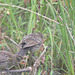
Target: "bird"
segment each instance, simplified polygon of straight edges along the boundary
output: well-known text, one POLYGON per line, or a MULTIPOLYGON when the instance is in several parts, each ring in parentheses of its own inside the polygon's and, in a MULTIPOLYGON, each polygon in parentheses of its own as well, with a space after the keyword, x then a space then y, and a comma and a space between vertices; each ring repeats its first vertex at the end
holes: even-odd
POLYGON ((19 64, 22 58, 23 57, 21 57, 16 54, 12 54, 11 52, 5 51, 0 51, 0 71, 5 70, 9 70, 10 68, 11 67, 16 65, 19 64))
POLYGON ((41 47, 43 40, 44 37, 42 33, 32 33, 23 38, 21 42, 19 43, 19 47, 20 49, 17 54, 20 56, 24 56, 24 55, 28 54, 28 51, 32 52, 32 53, 36 51, 41 47))

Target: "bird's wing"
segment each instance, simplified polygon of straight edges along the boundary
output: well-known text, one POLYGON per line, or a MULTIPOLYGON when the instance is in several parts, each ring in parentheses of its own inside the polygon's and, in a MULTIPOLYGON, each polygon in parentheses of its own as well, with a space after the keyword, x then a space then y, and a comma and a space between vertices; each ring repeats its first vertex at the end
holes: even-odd
POLYGON ((20 43, 22 46, 22 48, 26 48, 29 47, 34 46, 40 43, 41 42, 36 40, 36 39, 30 37, 26 39, 23 39, 21 43, 20 43))

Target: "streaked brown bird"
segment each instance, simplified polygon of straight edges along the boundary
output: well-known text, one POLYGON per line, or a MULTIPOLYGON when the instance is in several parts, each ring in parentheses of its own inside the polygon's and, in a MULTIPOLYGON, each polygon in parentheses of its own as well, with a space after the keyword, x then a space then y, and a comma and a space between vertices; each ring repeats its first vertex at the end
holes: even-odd
POLYGON ((27 54, 29 50, 31 53, 32 51, 32 53, 36 51, 40 48, 43 41, 43 37, 44 38, 42 33, 32 33, 23 38, 21 42, 19 44, 20 50, 17 54, 20 56, 23 56, 27 54))
POLYGON ((10 67, 14 66, 20 63, 20 62, 22 58, 23 57, 18 56, 17 54, 13 54, 7 51, 0 51, 0 71, 1 71, 5 69, 10 69, 10 67))

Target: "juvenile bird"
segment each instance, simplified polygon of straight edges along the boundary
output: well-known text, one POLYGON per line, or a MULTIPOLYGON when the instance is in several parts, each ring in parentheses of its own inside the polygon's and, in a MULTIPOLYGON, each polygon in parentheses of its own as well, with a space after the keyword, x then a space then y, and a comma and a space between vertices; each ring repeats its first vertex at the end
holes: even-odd
POLYGON ((28 35, 22 39, 22 40, 19 44, 20 50, 17 54, 20 56, 23 56, 27 54, 29 52, 27 51, 33 52, 37 51, 41 46, 41 45, 43 41, 43 37, 44 38, 42 33, 32 33, 28 35))
POLYGON ((22 58, 23 57, 18 56, 17 54, 13 54, 7 51, 0 51, 0 71, 5 70, 3 69, 8 69, 14 65, 15 65, 19 64, 22 58))

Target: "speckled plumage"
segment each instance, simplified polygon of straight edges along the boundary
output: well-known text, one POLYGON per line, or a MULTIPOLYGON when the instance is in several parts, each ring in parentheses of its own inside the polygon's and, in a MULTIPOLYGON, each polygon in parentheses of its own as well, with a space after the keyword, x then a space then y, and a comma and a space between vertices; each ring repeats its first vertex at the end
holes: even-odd
POLYGON ((20 50, 17 54, 21 56, 26 55, 28 51, 33 52, 37 51, 41 46, 43 39, 43 34, 41 33, 32 33, 23 38, 21 42, 19 44, 20 50))
POLYGON ((0 70, 9 69, 11 66, 19 64, 20 60, 16 54, 13 54, 7 51, 0 51, 0 70))

